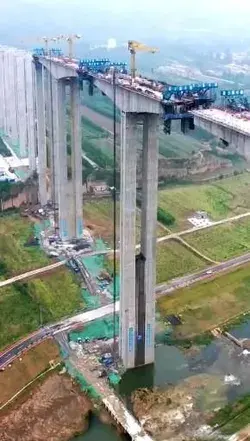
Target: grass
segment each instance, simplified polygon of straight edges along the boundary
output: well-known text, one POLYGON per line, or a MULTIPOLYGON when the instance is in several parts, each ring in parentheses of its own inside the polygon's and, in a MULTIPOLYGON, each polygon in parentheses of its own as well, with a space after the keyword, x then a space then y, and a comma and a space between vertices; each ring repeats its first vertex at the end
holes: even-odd
POLYGON ((249 294, 250 288, 250 275, 249 277, 250 264, 244 267, 236 270, 228 274, 225 274, 210 281, 206 281, 196 285, 176 291, 174 295, 161 297, 158 301, 158 307, 160 312, 163 317, 172 313, 181 315, 182 324, 174 328, 174 338, 191 338, 196 335, 198 335, 224 323, 250 309, 250 298, 249 294))
MULTIPOLYGON (((18 214, 14 214, 0 218, 0 269, 4 264, 6 275, 13 275, 40 267, 49 263, 50 262, 48 258, 41 250, 38 246, 24 247, 29 238, 34 235, 33 224, 26 218, 21 218, 18 214)), ((1 276, 1 268, 0 270, 0 278, 1 276)))
POLYGON ((249 424, 250 416, 250 394, 248 394, 238 399, 231 404, 227 405, 218 411, 210 421, 210 425, 214 426, 218 424, 220 428, 220 432, 226 435, 230 435, 241 430, 249 424))
MULTIPOLYGON (((83 207, 83 216, 85 223, 93 232, 96 237, 101 237, 111 245, 113 245, 113 202, 111 198, 109 199, 105 199, 86 202, 83 207)), ((137 231, 137 241, 139 241, 140 235, 140 216, 138 211, 136 219, 137 231)), ((158 236, 162 236, 167 235, 167 231, 162 227, 158 225, 158 236)), ((119 201, 118 203, 117 224, 119 229, 119 201)))
POLYGON ((250 251, 250 216, 241 220, 236 221, 213 227, 207 230, 199 231, 193 233, 185 236, 185 240, 191 245, 210 257, 216 261, 220 261, 234 257, 250 251))
POLYGON ((1 372, 0 381, 0 405, 4 404, 8 400, 23 387, 31 381, 47 368, 51 360, 58 362, 60 359, 59 351, 57 345, 52 340, 48 340, 41 343, 36 347, 31 349, 25 354, 22 357, 22 361, 17 360, 13 364, 11 368, 7 368, 4 372, 1 372))
POLYGON ((109 136, 107 131, 102 128, 94 123, 90 120, 82 116, 81 120, 82 122, 82 126, 84 138, 88 138, 93 139, 93 138, 97 139, 101 138, 105 138, 109 136))
POLYGON ((212 184, 178 186, 159 191, 159 206, 165 210, 173 214, 176 219, 175 229, 179 230, 192 227, 186 219, 197 210, 205 210, 213 220, 218 220, 227 217, 233 216, 250 210, 250 200, 249 196, 250 180, 250 173, 245 173, 240 175, 218 181, 212 184))
POLYGON ((178 133, 172 132, 171 135, 165 135, 161 129, 159 136, 159 148, 160 154, 168 158, 185 158, 189 157, 194 152, 199 151, 202 146, 201 142, 194 139, 189 136, 178 133))
MULTIPOLYGON (((65 268, 62 268, 39 279, 32 280, 25 283, 17 283, 0 289, 0 347, 4 347, 39 327, 41 318, 43 323, 57 320, 62 317, 69 315, 80 309, 84 306, 81 296, 81 291, 72 273, 65 268)), ((0 278, 4 279, 12 275, 24 272, 47 264, 51 262, 38 246, 27 247, 23 246, 33 233, 33 224, 29 220, 22 218, 17 215, 13 215, 1 218, 0 225, 0 278)))
POLYGON ((157 283, 162 283, 173 278, 181 276, 185 274, 193 272, 206 267, 206 263, 202 260, 193 254, 179 243, 175 241, 170 240, 166 242, 158 245, 157 250, 157 283))
MULTIPOLYGON (((84 99, 84 105, 85 105, 97 112, 101 113, 105 116, 112 118, 113 116, 113 105, 111 100, 105 96, 102 95, 101 92, 96 89, 94 89, 94 96, 89 96, 88 91, 88 86, 84 85, 83 87, 84 99)), ((119 116, 119 111, 117 108, 117 112, 119 116)))

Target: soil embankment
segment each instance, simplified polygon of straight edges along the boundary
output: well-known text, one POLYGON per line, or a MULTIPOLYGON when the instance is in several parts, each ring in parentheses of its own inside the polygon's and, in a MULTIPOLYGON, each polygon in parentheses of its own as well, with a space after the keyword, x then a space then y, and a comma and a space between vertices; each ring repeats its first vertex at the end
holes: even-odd
POLYGON ((89 414, 91 410, 91 404, 87 397, 79 391, 79 387, 67 376, 55 373, 50 376, 41 384, 37 388, 32 390, 26 400, 13 408, 12 407, 1 416, 1 422, 0 437, 1 441, 42 441, 46 440, 55 441, 67 441, 79 433, 86 431, 88 427, 89 414))

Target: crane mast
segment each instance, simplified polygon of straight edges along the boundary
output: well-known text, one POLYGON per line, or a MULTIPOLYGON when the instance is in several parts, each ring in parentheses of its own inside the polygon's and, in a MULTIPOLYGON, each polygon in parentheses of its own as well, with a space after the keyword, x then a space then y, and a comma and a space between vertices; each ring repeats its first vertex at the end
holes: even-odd
POLYGON ((69 51, 68 55, 70 59, 73 59, 74 54, 73 53, 73 49, 74 41, 81 38, 82 37, 78 34, 74 34, 72 35, 67 36, 61 35, 59 38, 67 41, 68 43, 69 51))
POLYGON ((136 41, 130 40, 128 42, 128 49, 130 53, 131 57, 130 58, 130 66, 132 81, 135 79, 136 75, 136 54, 138 51, 142 51, 150 53, 154 53, 153 54, 159 51, 159 49, 157 48, 150 47, 142 43, 136 41))

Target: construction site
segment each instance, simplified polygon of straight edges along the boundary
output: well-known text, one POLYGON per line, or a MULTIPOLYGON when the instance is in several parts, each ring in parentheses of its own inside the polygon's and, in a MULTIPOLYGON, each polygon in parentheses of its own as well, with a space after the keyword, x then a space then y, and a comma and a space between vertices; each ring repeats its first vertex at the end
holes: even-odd
MULTIPOLYGON (((22 428, 20 441, 31 440, 21 422, 33 402, 26 402, 23 393, 42 371, 52 372, 47 384, 36 390, 38 400, 53 387, 62 394, 55 399, 71 400, 70 417, 74 419, 74 405, 77 410, 74 434, 67 431, 59 435, 58 411, 55 415, 57 427, 46 434, 48 441, 53 430, 58 430, 56 441, 67 440, 87 429, 88 423, 105 409, 107 422, 117 429, 108 439, 117 440, 120 433, 135 441, 212 439, 235 440, 246 439, 250 389, 249 372, 249 267, 248 218, 250 210, 247 194, 250 183, 248 170, 238 170, 230 176, 199 185, 184 183, 158 189, 159 131, 163 129, 164 136, 170 136, 176 121, 185 137, 198 126, 212 134, 225 146, 232 144, 248 162, 250 153, 249 103, 242 90, 220 91, 221 103, 217 105, 216 97, 217 83, 170 84, 139 75, 137 65, 137 52, 156 54, 158 49, 129 39, 127 46, 131 64, 106 58, 80 60, 74 56, 74 46, 80 34, 43 38, 44 45, 30 52, 9 47, 0 46, 1 103, 0 110, 0 180, 4 185, 1 194, 0 243, 0 288, 4 293, 0 366, 3 376, 19 375, 19 367, 24 365, 30 353, 46 343, 50 355, 25 384, 5 397, 1 409, 5 412, 3 441, 14 438, 9 430, 9 420, 15 396, 22 400, 18 423, 22 428), (107 159, 101 150, 85 149, 83 100, 87 88, 89 98, 95 99, 95 91, 110 99, 111 131, 103 143, 112 153, 107 159), (83 182, 85 169, 98 170, 98 153, 108 169, 108 180, 83 182), (68 43, 67 56, 56 45, 62 40, 68 43), (84 427, 78 410, 81 404, 85 408, 84 427), (21 303, 10 310, 9 296, 21 303), (13 329, 7 330, 4 319, 13 321, 13 329), (10 185, 19 186, 15 194, 11 194, 10 185), (74 394, 67 374, 74 380, 74 394), (84 397, 81 391, 91 398, 92 404, 84 397)), ((88 130, 97 140, 102 129, 89 124, 88 130)), ((28 423, 34 427, 35 418, 28 423)))

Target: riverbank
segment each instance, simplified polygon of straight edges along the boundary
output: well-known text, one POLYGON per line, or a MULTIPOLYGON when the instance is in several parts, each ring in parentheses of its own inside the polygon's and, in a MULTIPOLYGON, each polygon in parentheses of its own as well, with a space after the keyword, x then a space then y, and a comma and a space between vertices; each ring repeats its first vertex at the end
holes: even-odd
POLYGON ((89 416, 92 409, 92 404, 88 398, 81 392, 79 387, 69 376, 53 373, 38 385, 28 391, 7 409, 1 412, 1 441, 43 441, 46 439, 56 441, 68 441, 73 437, 88 430, 89 416))

